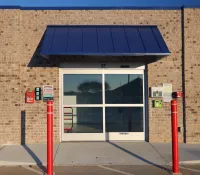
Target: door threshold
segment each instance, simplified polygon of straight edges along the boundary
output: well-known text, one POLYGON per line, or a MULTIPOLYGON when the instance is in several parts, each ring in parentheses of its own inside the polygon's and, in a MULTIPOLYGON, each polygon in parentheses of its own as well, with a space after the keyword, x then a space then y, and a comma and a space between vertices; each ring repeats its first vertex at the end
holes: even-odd
POLYGON ((136 144, 136 142, 140 143, 143 142, 147 142, 148 144, 148 141, 144 141, 140 140, 142 141, 138 140, 108 140, 104 141, 106 140, 102 141, 94 141, 90 140, 92 141, 62 141, 59 143, 70 143, 68 142, 73 143, 78 143, 83 142, 81 143, 86 143, 91 142, 89 143, 94 142, 135 142, 136 144))

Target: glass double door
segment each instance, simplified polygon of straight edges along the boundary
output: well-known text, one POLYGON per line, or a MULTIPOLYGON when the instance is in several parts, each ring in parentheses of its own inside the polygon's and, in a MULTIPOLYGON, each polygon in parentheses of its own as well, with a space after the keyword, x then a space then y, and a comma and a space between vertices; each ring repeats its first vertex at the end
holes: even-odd
POLYGON ((76 69, 69 69, 67 70, 62 70, 62 107, 61 111, 62 115, 62 128, 62 141, 76 141, 121 140, 144 140, 144 131, 145 127, 144 112, 144 75, 143 70, 137 70, 111 69, 113 70, 105 69, 86 70, 76 69))

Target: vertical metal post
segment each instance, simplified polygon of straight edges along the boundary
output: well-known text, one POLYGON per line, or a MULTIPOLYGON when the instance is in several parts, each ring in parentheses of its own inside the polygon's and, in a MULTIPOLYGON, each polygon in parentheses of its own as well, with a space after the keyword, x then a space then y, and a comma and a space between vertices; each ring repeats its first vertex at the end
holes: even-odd
POLYGON ((176 100, 172 100, 171 103, 171 117, 172 133, 172 169, 174 174, 178 174, 180 173, 179 170, 179 162, 178 145, 178 129, 177 112, 177 102, 176 100))
POLYGON ((47 175, 53 175, 53 101, 49 100, 47 102, 47 175))

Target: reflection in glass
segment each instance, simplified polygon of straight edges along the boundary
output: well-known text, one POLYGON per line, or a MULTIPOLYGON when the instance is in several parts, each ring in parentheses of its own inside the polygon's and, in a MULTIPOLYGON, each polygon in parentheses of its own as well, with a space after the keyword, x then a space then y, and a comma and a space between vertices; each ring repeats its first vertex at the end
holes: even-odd
POLYGON ((142 104, 143 102, 143 75, 141 74, 107 74, 109 75, 105 75, 105 81, 108 85, 109 83, 109 89, 106 89, 105 96, 105 100, 106 104, 142 104))
POLYGON ((69 74, 71 75, 65 74, 64 77, 64 83, 63 81, 64 87, 64 93, 63 102, 65 105, 68 104, 72 105, 79 104, 102 104, 102 75, 90 74, 69 74))
POLYGON ((73 108, 73 110, 71 108, 64 108, 64 133, 103 133, 103 117, 102 108, 100 107, 76 107, 78 108, 73 108), (73 115, 72 116, 72 111, 73 111, 73 115))
POLYGON ((106 132, 143 132, 143 107, 106 107, 106 132))

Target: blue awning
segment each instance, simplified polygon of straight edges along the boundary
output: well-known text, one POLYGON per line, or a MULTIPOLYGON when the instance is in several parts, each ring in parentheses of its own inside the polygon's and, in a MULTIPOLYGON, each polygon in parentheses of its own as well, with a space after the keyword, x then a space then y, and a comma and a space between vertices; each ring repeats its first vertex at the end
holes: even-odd
POLYGON ((73 26, 48 26, 45 33, 40 52, 41 55, 91 55, 124 56, 149 56, 153 55, 158 56, 165 56, 170 54, 167 46, 157 26, 118 26, 114 25, 108 26, 73 26))

